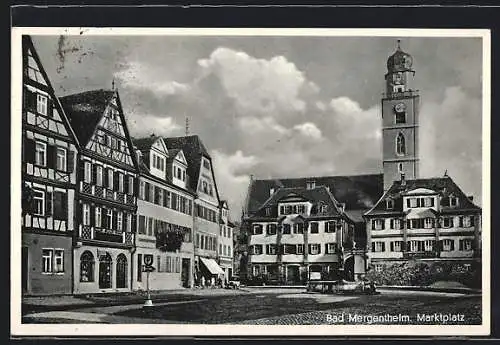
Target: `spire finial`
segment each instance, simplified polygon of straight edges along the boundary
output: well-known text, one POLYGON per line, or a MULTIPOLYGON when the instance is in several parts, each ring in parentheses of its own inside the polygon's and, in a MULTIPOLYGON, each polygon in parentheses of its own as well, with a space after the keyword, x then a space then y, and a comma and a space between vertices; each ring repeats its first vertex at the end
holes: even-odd
POLYGON ((115 88, 115 80, 113 77, 112 84, 112 90, 116 89, 115 88))
POLYGON ((397 50, 401 50, 401 49, 400 45, 401 41, 399 38, 397 41, 397 50))
POLYGON ((188 136, 189 134, 189 119, 186 115, 185 122, 185 135, 188 136))
POLYGON ((447 169, 445 169, 444 176, 444 177, 448 177, 448 173, 447 169))

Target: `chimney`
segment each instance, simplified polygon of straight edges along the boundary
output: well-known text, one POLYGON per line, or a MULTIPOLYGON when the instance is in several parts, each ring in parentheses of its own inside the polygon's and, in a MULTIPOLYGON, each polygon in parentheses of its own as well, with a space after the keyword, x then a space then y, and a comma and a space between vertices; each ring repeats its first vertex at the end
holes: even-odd
POLYGON ((405 175, 404 172, 401 172, 401 185, 404 186, 406 185, 405 175))
POLYGON ((473 202, 473 196, 471 195, 470 194, 467 198, 472 202, 473 202))

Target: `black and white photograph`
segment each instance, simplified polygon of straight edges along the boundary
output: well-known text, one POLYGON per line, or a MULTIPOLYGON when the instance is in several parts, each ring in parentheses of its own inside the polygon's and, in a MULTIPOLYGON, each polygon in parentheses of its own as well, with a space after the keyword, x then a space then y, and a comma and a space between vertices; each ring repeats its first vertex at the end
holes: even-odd
POLYGON ((490 31, 483 29, 259 29, 25 28, 12 28, 11 271, 11 318, 16 334, 39 335, 376 335, 489 335, 490 311, 489 172, 490 146, 490 31))

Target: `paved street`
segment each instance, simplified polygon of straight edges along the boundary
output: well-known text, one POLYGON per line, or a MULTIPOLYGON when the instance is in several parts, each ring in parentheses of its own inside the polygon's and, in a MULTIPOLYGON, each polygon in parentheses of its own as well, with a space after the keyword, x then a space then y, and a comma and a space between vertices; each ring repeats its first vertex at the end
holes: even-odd
POLYGON ((124 302, 120 305, 104 306, 88 306, 84 304, 55 308, 46 311, 25 309, 23 322, 28 323, 185 323, 218 324, 224 323, 237 324, 325 324, 481 324, 481 296, 450 293, 384 290, 378 295, 351 296, 347 295, 328 295, 316 293, 305 293, 303 289, 285 289, 253 288, 246 290, 187 290, 182 292, 176 291, 169 294, 167 299, 164 295, 159 296, 155 306, 147 310, 142 309, 142 303, 124 302))

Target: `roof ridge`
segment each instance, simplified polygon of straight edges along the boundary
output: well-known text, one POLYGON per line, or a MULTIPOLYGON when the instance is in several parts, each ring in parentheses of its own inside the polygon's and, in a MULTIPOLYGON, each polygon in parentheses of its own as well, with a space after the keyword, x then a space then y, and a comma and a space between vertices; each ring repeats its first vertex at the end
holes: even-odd
POLYGON ((381 176, 384 174, 382 173, 374 173, 372 174, 363 174, 341 175, 332 175, 312 176, 290 177, 278 177, 263 179, 254 179, 257 181, 277 181, 288 180, 292 180, 311 179, 309 180, 316 179, 330 178, 339 177, 354 177, 375 176, 381 176))

